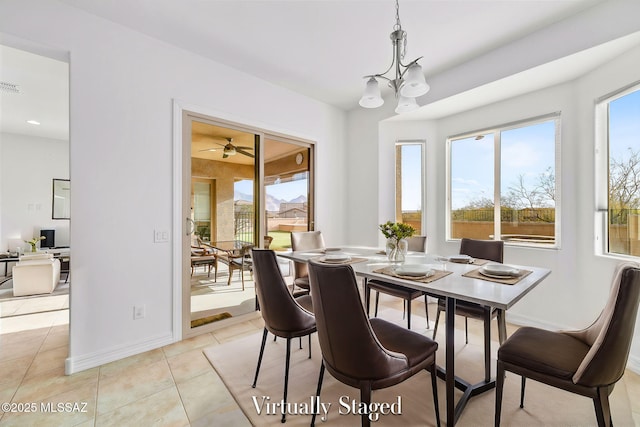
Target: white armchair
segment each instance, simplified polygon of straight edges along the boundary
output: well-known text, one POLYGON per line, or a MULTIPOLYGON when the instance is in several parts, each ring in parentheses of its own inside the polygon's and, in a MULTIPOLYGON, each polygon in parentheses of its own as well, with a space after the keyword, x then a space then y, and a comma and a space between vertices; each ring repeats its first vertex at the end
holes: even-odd
POLYGON ((44 254, 24 255, 14 267, 12 271, 13 289, 14 296, 34 295, 52 293, 59 282, 60 278, 60 260, 53 258, 52 254, 44 254))

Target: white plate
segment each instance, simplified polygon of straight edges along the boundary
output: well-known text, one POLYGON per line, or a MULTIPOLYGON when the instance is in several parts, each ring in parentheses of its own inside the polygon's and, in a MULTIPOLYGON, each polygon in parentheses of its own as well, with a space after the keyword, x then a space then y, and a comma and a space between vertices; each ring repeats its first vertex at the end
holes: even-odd
POLYGON ((521 272, 517 269, 508 265, 498 264, 487 264, 480 269, 480 273, 486 273, 487 275, 500 276, 518 276, 521 272))
POLYGON ((454 255, 449 257, 449 261, 459 263, 473 263, 474 259, 471 257, 467 255, 454 255))
POLYGON ((404 276, 414 276, 418 277, 429 276, 434 273, 432 269, 427 265, 415 264, 409 264, 405 265, 399 266, 394 270, 396 274, 404 276))
POLYGON ((334 254, 330 255, 326 255, 320 259, 323 261, 328 262, 334 262, 336 263, 350 261, 351 259, 352 258, 348 255, 342 254, 334 254))

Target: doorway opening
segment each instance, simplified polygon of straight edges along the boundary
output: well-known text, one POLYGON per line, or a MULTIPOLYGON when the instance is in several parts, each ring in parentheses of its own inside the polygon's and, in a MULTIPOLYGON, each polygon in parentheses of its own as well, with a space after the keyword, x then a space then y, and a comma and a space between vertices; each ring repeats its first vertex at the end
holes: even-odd
MULTIPOLYGON (((186 217, 186 231, 183 243, 182 281, 183 287, 183 336, 190 336, 215 328, 215 322, 254 312, 256 308, 255 288, 251 268, 250 250, 254 247, 265 247, 279 251, 290 250, 290 232, 313 229, 313 147, 312 143, 220 121, 206 116, 184 111, 182 116, 183 164, 183 212, 186 217)), ((288 260, 281 259, 281 269, 286 281, 292 282, 293 271, 288 260)))

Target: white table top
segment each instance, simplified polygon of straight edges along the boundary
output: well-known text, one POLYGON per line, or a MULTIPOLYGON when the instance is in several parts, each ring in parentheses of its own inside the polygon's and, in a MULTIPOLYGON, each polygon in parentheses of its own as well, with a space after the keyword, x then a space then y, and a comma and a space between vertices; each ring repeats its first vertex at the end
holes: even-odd
MULTIPOLYGON (((372 272, 391 265, 385 255, 379 253, 380 250, 375 248, 345 247, 340 252, 354 257, 367 257, 367 262, 352 263, 351 265, 357 275, 369 279, 375 279, 404 286, 438 295, 487 305, 506 310, 512 306, 550 274, 551 270, 546 268, 518 265, 512 265, 517 268, 532 271, 529 275, 523 278, 518 283, 511 285, 485 280, 465 277, 461 275, 480 267, 478 265, 462 264, 450 262, 442 263, 437 260, 437 255, 409 252, 406 257, 405 264, 430 264, 435 271, 444 268, 453 273, 429 283, 403 279, 372 272)), ((278 253, 278 255, 299 262, 304 262, 323 255, 321 251, 297 251, 299 252, 278 253)))

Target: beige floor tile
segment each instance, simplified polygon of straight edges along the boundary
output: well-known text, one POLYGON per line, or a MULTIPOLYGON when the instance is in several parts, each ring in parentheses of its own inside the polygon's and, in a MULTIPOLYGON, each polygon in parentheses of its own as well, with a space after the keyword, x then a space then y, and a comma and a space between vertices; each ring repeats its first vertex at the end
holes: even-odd
POLYGON ((202 418, 191 422, 191 427, 209 427, 214 426, 237 427, 249 427, 251 424, 245 415, 240 409, 237 408, 230 411, 210 413, 202 418))
POLYGON ((114 375, 127 375, 128 372, 137 370, 144 366, 164 360, 165 356, 161 349, 156 349, 135 355, 100 366, 100 379, 114 375))
POLYGON ((263 327, 256 327, 253 323, 247 322, 242 322, 244 323, 235 324, 226 328, 214 331, 211 333, 219 343, 223 343, 228 341, 252 334, 258 331, 262 330, 263 327))
POLYGON ((211 334, 206 333, 163 347, 164 352, 166 357, 170 357, 195 349, 199 349, 215 344, 215 341, 211 334))
POLYGON ((5 340, 0 341, 0 360, 5 361, 26 357, 35 357, 42 345, 46 336, 46 334, 41 335, 43 336, 35 337, 31 340, 21 340, 9 343, 4 341, 5 340))
POLYGON ((190 420, 198 420, 213 412, 225 412, 237 408, 237 404, 218 375, 212 371, 200 375, 177 385, 181 398, 187 414, 190 420))
POLYGON ((45 401, 51 397, 69 392, 69 391, 91 385, 96 385, 98 378, 99 368, 95 368, 79 372, 72 375, 65 375, 64 370, 64 366, 39 373, 24 379, 14 398, 14 402, 34 402, 45 401))
POLYGON ((110 412, 97 414, 95 426, 114 426, 118 427, 127 425, 134 426, 160 426, 164 427, 175 426, 189 426, 188 420, 177 391, 175 387, 171 387, 128 404, 110 412))
POLYGON ((0 390, 3 388, 4 384, 20 383, 26 373, 34 358, 31 356, 25 356, 25 357, 4 361, 0 361, 0 390))
POLYGON ((60 326, 54 326, 46 337, 44 341, 40 350, 41 351, 49 350, 60 347, 68 347, 69 343, 69 333, 67 328, 60 330, 53 330, 56 328, 60 328, 60 326))
POLYGON ((176 383, 181 383, 194 377, 212 370, 213 369, 207 358, 204 355, 202 349, 196 349, 168 358, 167 358, 173 377, 176 383))
POLYGON ((27 372, 26 377, 27 378, 31 377, 47 370, 63 368, 64 370, 65 361, 68 356, 68 349, 66 346, 62 346, 48 350, 38 352, 27 372))
POLYGON ((167 361, 164 359, 153 363, 143 365, 136 369, 128 370, 124 371, 120 374, 116 374, 106 377, 100 379, 98 390, 98 413, 101 414, 113 411, 120 407, 156 393, 167 388, 175 386, 167 361))
POLYGON ((96 389, 95 384, 89 384, 82 387, 72 389, 62 394, 50 397, 46 399, 33 402, 35 404, 36 411, 32 413, 7 413, 0 422, 0 426, 24 426, 28 425, 39 426, 75 426, 78 424, 94 420, 95 414, 96 389))

